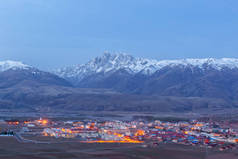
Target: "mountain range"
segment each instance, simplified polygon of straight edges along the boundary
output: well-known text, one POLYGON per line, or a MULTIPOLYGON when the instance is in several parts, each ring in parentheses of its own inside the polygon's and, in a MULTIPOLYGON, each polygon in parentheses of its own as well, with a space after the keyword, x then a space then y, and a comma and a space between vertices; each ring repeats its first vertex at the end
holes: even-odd
POLYGON ((165 60, 161 61, 139 58, 135 58, 129 55, 123 54, 115 54, 105 53, 102 57, 98 57, 83 65, 58 69, 55 74, 71 82, 74 86, 82 88, 106 88, 113 89, 122 93, 152 95, 188 97, 207 97, 229 99, 237 99, 238 89, 238 59, 227 58, 217 59, 212 58, 200 59, 165 60))
POLYGON ((191 112, 198 111, 210 112, 228 110, 238 107, 238 59, 230 58, 214 59, 216 58, 196 59, 166 60, 160 61, 134 57, 126 54, 116 54, 104 53, 101 57, 97 57, 85 64, 73 66, 57 69, 51 72, 46 72, 20 62, 12 61, 6 61, 0 62, 0 109, 17 109, 44 110, 55 109, 80 110, 141 111, 191 112))

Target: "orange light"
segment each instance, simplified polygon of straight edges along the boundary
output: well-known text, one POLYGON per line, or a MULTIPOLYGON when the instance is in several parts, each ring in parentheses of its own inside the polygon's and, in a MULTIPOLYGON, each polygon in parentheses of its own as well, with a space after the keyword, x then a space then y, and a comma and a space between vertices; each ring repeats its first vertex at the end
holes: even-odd
POLYGON ((205 126, 203 124, 199 123, 195 124, 194 126, 200 127, 205 126))
POLYGON ((48 134, 44 132, 43 135, 44 136, 46 137, 49 136, 48 134))
POLYGON ((143 143, 143 141, 136 140, 132 139, 128 136, 125 136, 122 134, 114 132, 114 133, 111 131, 103 131, 110 135, 112 135, 112 134, 118 137, 119 138, 121 139, 119 140, 104 140, 90 141, 85 142, 87 143, 143 143))
POLYGON ((42 120, 42 124, 44 125, 48 124, 48 121, 46 120, 42 120))
POLYGON ((61 130, 62 132, 66 132, 66 131, 63 127, 61 130))
POLYGON ((17 121, 15 122, 8 122, 9 125, 19 125, 19 122, 17 121))
POLYGON ((122 140, 118 141, 110 140, 98 140, 96 141, 86 141, 83 143, 143 143, 143 141, 139 141, 135 140, 127 141, 122 140))
POLYGON ((41 120, 37 120, 38 123, 43 125, 47 125, 48 124, 48 120, 44 119, 44 120, 39 119, 41 120))
POLYGON ((137 133, 136 131, 135 136, 144 136, 145 135, 145 131, 143 130, 137 130, 137 133))
POLYGON ((155 126, 156 129, 163 129, 163 127, 159 126, 155 126))

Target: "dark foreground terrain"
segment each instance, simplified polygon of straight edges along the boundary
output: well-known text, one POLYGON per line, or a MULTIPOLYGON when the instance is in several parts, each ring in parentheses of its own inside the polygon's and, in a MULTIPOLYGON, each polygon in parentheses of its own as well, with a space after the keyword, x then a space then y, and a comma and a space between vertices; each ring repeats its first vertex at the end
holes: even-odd
POLYGON ((20 143, 18 143, 14 137, 0 137, 0 158, 3 159, 82 159, 144 159, 206 159, 238 159, 238 150, 227 152, 217 152, 214 150, 207 150, 203 148, 189 146, 173 145, 161 145, 154 147, 149 146, 145 148, 142 144, 94 144, 70 143, 46 144, 20 143))

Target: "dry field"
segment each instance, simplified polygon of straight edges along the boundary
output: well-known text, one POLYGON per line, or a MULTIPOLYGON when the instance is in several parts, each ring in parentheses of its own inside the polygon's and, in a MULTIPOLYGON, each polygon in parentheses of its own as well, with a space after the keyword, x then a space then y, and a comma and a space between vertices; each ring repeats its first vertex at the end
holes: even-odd
POLYGON ((204 149, 187 146, 169 145, 163 145, 154 148, 150 147, 148 148, 144 148, 140 145, 130 144, 86 144, 74 142, 74 143, 35 144, 31 143, 19 143, 12 137, 0 137, 0 159, 82 159, 144 159, 206 159, 229 159, 237 159, 238 155, 233 152, 220 153, 214 152, 208 152, 207 157, 204 149))

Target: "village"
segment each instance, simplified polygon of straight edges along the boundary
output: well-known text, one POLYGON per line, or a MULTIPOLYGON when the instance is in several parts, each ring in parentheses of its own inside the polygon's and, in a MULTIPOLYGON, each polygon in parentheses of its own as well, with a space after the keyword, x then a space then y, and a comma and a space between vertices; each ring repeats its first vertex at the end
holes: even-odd
POLYGON ((157 146, 161 144, 171 143, 203 147, 216 149, 222 151, 236 149, 238 144, 238 131, 227 127, 225 125, 218 122, 204 122, 195 120, 187 121, 172 122, 156 120, 152 121, 145 121, 141 120, 131 121, 124 121, 114 120, 110 121, 90 120, 76 120, 58 121, 40 118, 36 120, 27 120, 23 121, 19 120, 0 120, 0 137, 9 136, 15 137, 20 142, 46 143, 59 142, 63 139, 69 139, 68 142, 94 143, 123 143, 140 144, 145 147, 150 146, 157 146))

